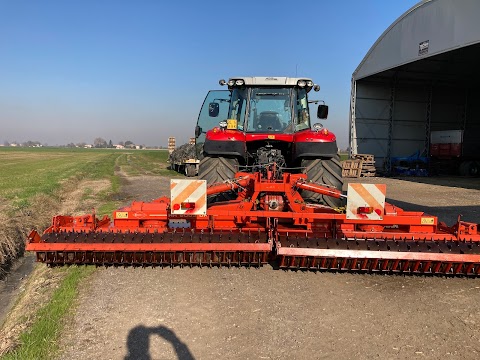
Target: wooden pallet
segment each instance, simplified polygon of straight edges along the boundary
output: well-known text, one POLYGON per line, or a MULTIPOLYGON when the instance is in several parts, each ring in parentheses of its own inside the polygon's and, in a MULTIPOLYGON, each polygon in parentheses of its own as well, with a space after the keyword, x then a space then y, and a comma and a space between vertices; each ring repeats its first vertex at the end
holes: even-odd
POLYGON ((357 154, 352 156, 352 160, 347 160, 342 163, 342 177, 376 177, 376 172, 374 155, 368 154, 357 154), (361 164, 359 166, 353 164, 361 164), (361 170, 357 170, 358 167, 361 170))
POLYGON ((354 154, 356 155, 352 155, 352 159, 359 160, 361 160, 369 162, 374 162, 374 155, 368 154, 354 154))
POLYGON ((376 176, 376 172, 375 163, 374 161, 364 161, 363 164, 362 170, 361 177, 372 177, 376 176))
POLYGON ((358 178, 361 176, 362 170, 363 161, 361 160, 346 160, 342 162, 342 177, 347 178, 358 178))

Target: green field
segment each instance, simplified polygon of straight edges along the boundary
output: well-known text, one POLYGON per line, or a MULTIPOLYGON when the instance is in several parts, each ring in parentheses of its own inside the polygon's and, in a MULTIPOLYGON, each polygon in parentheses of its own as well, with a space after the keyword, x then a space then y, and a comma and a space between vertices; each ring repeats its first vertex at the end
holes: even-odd
MULTIPOLYGON (((47 148, 6 148, 0 148, 0 198, 17 207, 28 206, 30 200, 34 195, 41 194, 51 195, 65 180, 73 178, 78 180, 85 179, 107 179, 111 181, 113 193, 119 190, 119 178, 115 174, 115 170, 120 170, 127 175, 133 176, 140 175, 159 175, 170 176, 179 174, 167 169, 168 152, 164 150, 134 150, 47 148)), ((349 155, 341 153, 341 160, 345 160, 349 155)))
MULTIPOLYGON (((82 180, 109 180, 110 188, 95 195, 98 215, 109 214, 119 205, 113 195, 120 191, 121 175, 164 175, 177 174, 167 169, 168 152, 163 150, 126 150, 92 149, 42 148, 0 148, 0 266, 7 264, 7 260, 17 256, 20 245, 24 240, 16 234, 27 234, 31 226, 44 227, 52 215, 46 219, 37 216, 34 221, 29 214, 40 214, 42 205, 47 199, 57 204, 61 202, 61 195, 80 185, 82 180)), ((77 295, 79 283, 93 272, 96 267, 71 267, 47 269, 47 278, 56 277, 60 278, 58 287, 49 288, 51 299, 45 303, 37 303, 27 296, 17 300, 17 307, 21 309, 20 303, 28 302, 30 311, 27 316, 19 310, 13 310, 21 315, 8 323, 8 329, 15 328, 17 322, 24 323, 28 317, 28 329, 23 331, 18 341, 20 345, 0 358, 3 359, 50 359, 58 349, 57 343, 65 322, 65 317, 72 313, 72 305, 77 295)), ((28 289, 38 283, 37 279, 33 278, 24 286, 28 289)), ((92 197, 92 189, 84 188, 84 198, 92 197)), ((34 289, 23 293, 36 294, 40 289, 34 289)), ((47 291, 47 286, 43 286, 41 292, 47 291)), ((1 331, 8 331, 5 324, 1 331)), ((46 211, 52 212, 52 207, 46 211)))
POLYGON ((153 175, 168 175, 173 173, 165 168, 169 152, 160 150, 130 150, 86 149, 40 148, 0 148, 0 197, 16 207, 27 206, 30 199, 36 194, 52 194, 55 190, 60 188, 63 181, 70 178, 83 179, 109 179, 112 184, 112 192, 118 191, 119 183, 118 178, 115 174, 115 170, 121 170, 130 175, 148 174, 153 175))

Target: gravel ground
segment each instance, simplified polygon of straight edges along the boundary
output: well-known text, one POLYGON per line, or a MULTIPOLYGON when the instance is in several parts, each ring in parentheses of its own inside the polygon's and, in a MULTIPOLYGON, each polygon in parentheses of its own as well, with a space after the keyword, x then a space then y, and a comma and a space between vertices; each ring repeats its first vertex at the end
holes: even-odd
MULTIPOLYGON (((62 338, 63 359, 305 359, 436 358, 445 357, 469 359, 480 359, 480 279, 410 276, 299 272, 274 270, 268 265, 260 269, 156 268, 100 268, 81 290, 77 312, 62 338)), ((452 224, 460 213, 468 220, 480 222, 480 180, 447 178, 431 179, 394 179, 375 178, 361 180, 366 182, 387 183, 387 200, 407 210, 422 210, 452 224)), ((143 176, 129 179, 123 188, 125 199, 151 199, 168 192, 168 179, 143 176)))

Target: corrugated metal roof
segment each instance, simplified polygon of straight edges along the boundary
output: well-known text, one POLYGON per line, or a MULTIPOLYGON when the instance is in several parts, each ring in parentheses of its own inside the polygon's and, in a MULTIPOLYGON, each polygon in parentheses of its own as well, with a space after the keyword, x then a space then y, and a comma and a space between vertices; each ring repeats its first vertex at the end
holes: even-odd
POLYGON ((474 44, 480 43, 480 0, 423 0, 400 16, 379 38, 370 49, 353 74, 353 79, 358 80, 380 72, 459 48, 474 44))

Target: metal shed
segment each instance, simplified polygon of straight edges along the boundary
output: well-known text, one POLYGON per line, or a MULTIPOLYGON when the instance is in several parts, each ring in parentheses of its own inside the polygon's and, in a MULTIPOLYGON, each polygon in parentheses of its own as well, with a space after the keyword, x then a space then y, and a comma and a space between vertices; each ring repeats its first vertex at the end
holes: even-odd
POLYGON ((480 154, 480 108, 477 101, 480 97, 480 0, 424 0, 410 9, 397 19, 375 42, 352 75, 350 119, 350 154, 366 153, 375 155, 376 167, 391 172, 392 158, 407 156, 417 153, 429 157, 430 133, 435 130, 463 130, 463 140, 465 151, 480 154))

